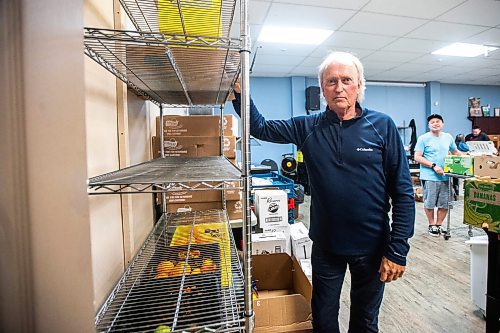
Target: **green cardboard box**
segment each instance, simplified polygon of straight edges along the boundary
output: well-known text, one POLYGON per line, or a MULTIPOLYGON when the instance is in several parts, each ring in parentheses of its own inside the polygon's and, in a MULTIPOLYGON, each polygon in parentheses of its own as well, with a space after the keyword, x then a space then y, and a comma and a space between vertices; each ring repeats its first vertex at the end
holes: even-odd
POLYGON ((473 167, 474 165, 472 156, 463 155, 461 156, 449 155, 445 157, 444 172, 449 173, 464 175, 468 175, 473 176, 473 167))
POLYGON ((465 180, 464 187, 464 223, 480 228, 487 227, 490 232, 500 233, 500 180, 496 179, 486 179, 470 178, 465 180))

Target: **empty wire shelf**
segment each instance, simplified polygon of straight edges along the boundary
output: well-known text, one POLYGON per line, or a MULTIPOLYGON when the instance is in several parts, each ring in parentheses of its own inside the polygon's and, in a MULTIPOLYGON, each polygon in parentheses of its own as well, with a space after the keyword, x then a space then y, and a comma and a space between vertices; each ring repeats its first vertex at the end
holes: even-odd
POLYGON ((161 218, 97 315, 96 320, 96 328, 98 332, 152 332, 161 325, 168 327, 173 332, 215 332, 240 331, 243 320, 244 295, 243 276, 233 237, 228 225, 225 210, 210 210, 206 211, 172 214, 161 218))
POLYGON ((216 105, 221 105, 225 103, 231 86, 239 72, 239 41, 235 39, 214 38, 179 35, 169 35, 158 33, 140 32, 85 28, 84 43, 84 50, 85 54, 123 81, 139 95, 150 99, 157 104, 164 104, 169 106, 216 105))
POLYGON ((234 181, 240 180, 241 174, 240 170, 233 165, 229 160, 222 156, 215 156, 211 157, 202 157, 194 158, 176 157, 160 158, 98 176, 89 179, 89 194, 130 193, 154 193, 170 191, 221 189, 240 189, 240 187, 234 187, 234 181))

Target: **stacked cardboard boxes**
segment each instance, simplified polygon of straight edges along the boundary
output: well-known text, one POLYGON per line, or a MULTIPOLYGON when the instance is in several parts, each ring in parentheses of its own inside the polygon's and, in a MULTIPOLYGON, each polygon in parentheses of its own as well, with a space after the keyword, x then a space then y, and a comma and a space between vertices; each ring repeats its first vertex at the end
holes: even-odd
MULTIPOLYGON (((238 134, 237 121, 233 115, 216 116, 208 115, 185 116, 169 115, 163 117, 163 124, 160 123, 160 117, 156 117, 156 135, 152 139, 153 158, 161 157, 160 135, 163 130, 164 152, 166 157, 198 157, 221 156, 221 118, 222 122, 223 138, 222 142, 224 155, 236 165, 236 135, 238 134)), ((180 212, 213 209, 222 209, 222 190, 210 190, 196 191, 184 190, 183 185, 173 191, 166 192, 167 206, 167 212, 180 212)), ((242 219, 242 212, 241 193, 239 189, 225 190, 226 207, 230 219, 242 219)), ((226 187, 239 188, 239 182, 234 182, 226 187)), ((193 184, 185 183, 188 189, 193 184)))
MULTIPOLYGON (((156 135, 153 139, 153 158, 160 157, 161 153, 160 148, 160 131, 163 130, 164 148, 165 156, 192 157, 220 156, 221 148, 220 116, 202 115, 197 116, 163 116, 163 127, 160 123, 160 117, 156 117, 156 135)), ((229 159, 236 159, 236 136, 238 132, 236 118, 232 115, 224 115, 222 124, 224 137, 223 144, 224 155, 229 159)))

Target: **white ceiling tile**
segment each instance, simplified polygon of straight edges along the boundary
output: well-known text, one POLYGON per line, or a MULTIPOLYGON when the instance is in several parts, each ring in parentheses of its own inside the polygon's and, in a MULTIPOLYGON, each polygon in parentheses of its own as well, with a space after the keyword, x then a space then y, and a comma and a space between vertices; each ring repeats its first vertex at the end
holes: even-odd
POLYGON ((477 43, 487 45, 491 45, 495 46, 500 47, 500 29, 498 28, 493 28, 488 30, 487 30, 471 37, 465 40, 466 42, 473 43, 477 43))
POLYGON ((440 68, 438 68, 433 70, 433 73, 438 74, 452 74, 456 75, 463 74, 465 69, 459 66, 444 66, 440 68))
MULTIPOLYGON (((271 4, 270 2, 264 1, 252 0, 248 8, 248 19, 250 24, 262 24, 267 15, 269 9, 271 4)), ((235 23, 239 25, 240 19, 240 2, 236 1, 234 20, 234 24, 235 23)))
POLYGON ((388 62, 392 61, 400 63, 407 62, 416 58, 422 54, 406 52, 383 51, 377 51, 362 59, 364 61, 383 61, 388 62))
POLYGON ((303 58, 303 60, 300 64, 300 66, 316 67, 316 68, 320 65, 324 58, 322 57, 316 57, 311 56, 303 58))
POLYGON ((332 34, 322 45, 327 46, 331 45, 337 47, 360 48, 377 50, 392 42, 397 39, 394 37, 385 36, 368 34, 337 31, 332 34))
POLYGON ((422 73, 434 70, 441 67, 441 65, 437 64, 422 64, 407 63, 399 65, 395 68, 394 69, 394 70, 398 70, 415 73, 422 73))
POLYGON ((419 74, 409 75, 406 79, 407 81, 412 82, 424 82, 435 81, 439 81, 441 80, 443 76, 442 74, 428 73, 423 73, 419 74))
POLYGON ((369 11, 378 13, 395 15, 411 17, 431 19, 453 8, 464 1, 462 0, 421 0, 417 1, 411 0, 371 0, 363 9, 363 11, 369 11), (428 9, 432 7, 432 11, 428 9))
POLYGON ((256 62, 254 67, 253 70, 255 72, 271 72, 278 73, 282 72, 287 73, 289 72, 297 66, 293 65, 267 65, 259 64, 256 62))
POLYGON ((392 68, 396 67, 398 65, 391 62, 382 62, 372 61, 368 62, 366 61, 362 61, 364 68, 366 73, 373 72, 378 72, 385 71, 392 68))
POLYGON ((500 75, 500 68, 480 68, 475 70, 473 70, 477 73, 484 76, 499 75, 500 75))
POLYGON ((410 75, 414 74, 415 73, 410 73, 394 71, 387 71, 385 72, 384 72, 377 74, 377 80, 399 81, 403 80, 410 75))
POLYGON ((341 29, 343 31, 367 33, 391 36, 403 36, 426 22, 425 20, 420 19, 379 14, 371 13, 359 12, 344 25, 341 29))
POLYGON ((287 66, 289 65, 296 66, 303 62, 304 57, 300 56, 283 55, 281 56, 257 53, 257 55, 255 58, 255 64, 262 65, 285 65, 287 66))
POLYGON ((256 45, 261 47, 258 52, 261 54, 268 54, 280 56, 282 55, 303 56, 309 55, 317 46, 311 45, 287 44, 282 44, 268 43, 258 42, 256 45))
POLYGON ((430 22, 409 33, 406 37, 412 38, 416 38, 433 40, 454 42, 458 42, 477 34, 487 29, 488 28, 477 26, 453 23, 441 22, 430 22))
POLYGON ((296 27, 317 28, 328 29, 335 30, 347 21, 356 12, 351 10, 335 9, 316 7, 277 3, 272 3, 269 13, 265 21, 265 25, 290 26, 296 27))
POLYGON ((500 1, 484 0, 475 0, 471 1, 468 1, 444 14, 436 18, 439 20, 460 23, 489 26, 493 27, 499 25, 500 5, 500 1))
POLYGON ((410 63, 425 64, 436 64, 447 65, 459 63, 463 58, 458 57, 448 56, 429 54, 427 54, 420 57, 414 59, 410 61, 410 63))
POLYGON ((274 3, 284 3, 297 4, 311 6, 317 6, 334 8, 358 10, 371 0, 351 0, 347 1, 341 0, 308 0, 306 4, 304 0, 275 0, 274 3))
POLYGON ((309 56, 314 57, 318 57, 322 59, 324 59, 327 55, 333 51, 348 52, 352 53, 353 54, 359 58, 362 58, 371 54, 375 51, 373 50, 362 49, 352 48, 336 47, 330 46, 320 46, 312 52, 309 56))
POLYGON ((444 42, 427 40, 410 38, 401 38, 396 40, 392 43, 388 45, 383 48, 384 51, 404 51, 408 52, 429 53, 441 48, 449 44, 450 43, 444 42))
POLYGON ((297 66, 296 68, 289 72, 291 73, 288 74, 299 76, 313 77, 317 77, 318 73, 318 68, 315 66, 297 66))

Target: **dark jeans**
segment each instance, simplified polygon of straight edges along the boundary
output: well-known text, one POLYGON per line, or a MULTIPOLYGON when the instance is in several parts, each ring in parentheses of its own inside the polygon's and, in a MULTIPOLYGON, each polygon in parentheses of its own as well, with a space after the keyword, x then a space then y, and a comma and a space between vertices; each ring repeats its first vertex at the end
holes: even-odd
POLYGON ((365 256, 338 256, 326 253, 313 244, 311 260, 313 273, 312 278, 313 291, 312 296, 313 332, 330 333, 340 332, 338 318, 340 303, 340 296, 346 270, 348 264, 351 275, 350 310, 349 333, 378 332, 378 316, 384 290, 384 283, 380 281, 378 271, 380 266, 382 255, 378 254, 365 256))

